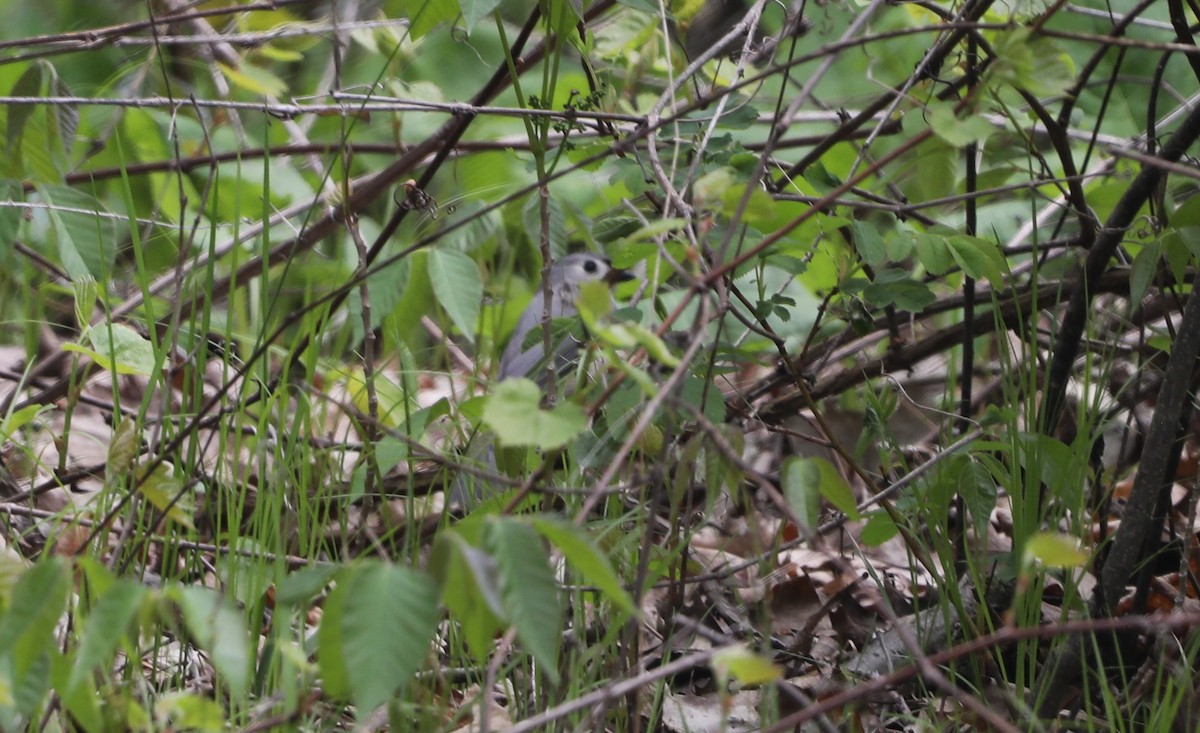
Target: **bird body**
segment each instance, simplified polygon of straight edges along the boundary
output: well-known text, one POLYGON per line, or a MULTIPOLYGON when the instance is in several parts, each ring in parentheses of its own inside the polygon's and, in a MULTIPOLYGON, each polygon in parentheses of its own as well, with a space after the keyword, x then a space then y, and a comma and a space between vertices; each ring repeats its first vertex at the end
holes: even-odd
MULTIPOLYGON (((581 284, 591 281, 602 281, 611 285, 633 278, 628 272, 613 267, 609 258, 589 253, 579 253, 565 256, 552 265, 549 272, 549 288, 551 296, 549 319, 565 318, 577 314, 576 304, 581 284)), ((539 342, 523 349, 528 334, 540 324, 547 311, 544 289, 539 289, 522 313, 502 355, 497 374, 498 380, 529 376, 544 359, 544 344, 539 342)), ((568 335, 556 346, 555 355, 556 364, 570 364, 578 351, 579 343, 568 335)))

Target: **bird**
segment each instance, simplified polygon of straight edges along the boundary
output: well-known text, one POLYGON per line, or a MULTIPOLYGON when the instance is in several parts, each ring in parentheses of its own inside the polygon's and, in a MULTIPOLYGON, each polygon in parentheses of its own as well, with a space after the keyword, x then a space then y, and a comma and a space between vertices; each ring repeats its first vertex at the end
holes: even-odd
MULTIPOLYGON (((600 281, 610 286, 631 280, 634 276, 626 270, 615 268, 607 257, 589 253, 578 253, 565 256, 552 265, 549 272, 549 288, 551 296, 549 315, 551 319, 567 318, 577 314, 576 302, 578 298, 580 286, 587 282, 600 281)), ((540 340, 526 348, 525 342, 530 332, 541 323, 547 309, 544 289, 539 289, 522 313, 501 357, 497 373, 497 380, 529 376, 544 359, 544 345, 540 340)), ((579 343, 568 334, 555 349, 555 368, 563 369, 572 365, 579 350, 579 343)))
MULTIPOLYGON (((569 318, 578 314, 576 302, 582 285, 588 282, 602 282, 610 286, 634 279, 634 274, 615 267, 607 257, 590 253, 578 253, 565 256, 552 264, 548 274, 550 295, 549 314, 552 319, 569 318)), ((526 347, 525 342, 532 331, 539 326, 547 310, 544 290, 540 288, 522 312, 499 362, 496 381, 534 376, 534 381, 543 384, 545 374, 534 372, 544 363, 544 345, 541 340, 526 347)), ((486 489, 485 482, 459 471, 447 495, 447 505, 462 507, 482 499, 486 489)), ((567 333, 554 349, 555 368, 564 373, 572 368, 579 355, 580 343, 567 333)), ((480 443, 480 436, 476 436, 476 448, 471 452, 494 472, 497 468, 495 446, 490 442, 480 443)))

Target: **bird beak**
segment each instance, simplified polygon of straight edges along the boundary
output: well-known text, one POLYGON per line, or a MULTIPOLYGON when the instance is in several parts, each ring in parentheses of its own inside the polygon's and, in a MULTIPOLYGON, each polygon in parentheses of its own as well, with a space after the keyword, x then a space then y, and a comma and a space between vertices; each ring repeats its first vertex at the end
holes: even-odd
POLYGON ((611 268, 605 276, 604 280, 610 287, 620 283, 627 282, 634 279, 635 275, 627 270, 615 268, 611 268))

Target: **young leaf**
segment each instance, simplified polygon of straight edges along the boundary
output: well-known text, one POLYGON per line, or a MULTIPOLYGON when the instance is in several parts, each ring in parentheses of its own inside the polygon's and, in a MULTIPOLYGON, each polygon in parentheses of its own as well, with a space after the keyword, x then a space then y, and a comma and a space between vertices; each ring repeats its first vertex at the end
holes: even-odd
POLYGON ((811 528, 816 527, 820 516, 821 498, 820 487, 821 473, 819 467, 810 459, 792 456, 784 463, 781 475, 783 493, 793 511, 805 526, 811 528))
POLYGON ((27 675, 33 673, 36 665, 40 664, 54 645, 53 633, 66 604, 68 585, 66 568, 56 557, 39 561, 24 571, 12 589, 7 610, 0 619, 0 665, 11 676, 6 682, 22 685, 27 675))
POLYGON ((764 656, 753 652, 741 643, 717 650, 713 655, 711 665, 718 679, 723 682, 734 680, 743 686, 759 686, 780 679, 782 675, 782 669, 772 661, 764 656))
POLYGON ((436 296, 459 330, 469 341, 474 342, 476 326, 478 321, 483 291, 482 281, 478 267, 474 261, 464 253, 452 249, 436 248, 429 251, 428 272, 436 296))
POLYGON ((1046 566, 1063 568, 1080 567, 1088 561, 1088 554, 1081 549, 1078 540, 1061 533, 1044 531, 1038 533, 1029 539, 1025 547, 1024 558, 1026 563, 1035 560, 1046 566))
POLYGON ((946 240, 952 255, 963 271, 973 278, 978 279, 986 278, 995 289, 1003 287, 1004 275, 1008 268, 1004 257, 996 243, 982 238, 957 235, 946 240))
POLYGON ((531 519, 532 526, 560 551, 571 566, 582 575, 586 582, 597 587, 607 599, 624 612, 636 615, 637 609, 607 557, 575 526, 555 517, 537 516, 531 519))
POLYGON ((149 591, 143 584, 118 579, 100 598, 87 615, 81 641, 75 653, 67 688, 74 689, 86 680, 95 669, 112 661, 118 646, 122 640, 127 638, 131 624, 149 591))
POLYGON ((197 586, 175 586, 170 593, 177 602, 187 628, 198 646, 207 653, 209 659, 234 697, 239 698, 245 695, 249 687, 250 655, 250 644, 243 616, 224 596, 210 589, 197 586))
POLYGON ((564 616, 564 611, 548 556, 538 536, 525 522, 511 518, 503 518, 490 523, 485 538, 486 546, 496 561, 505 608, 521 642, 542 666, 542 671, 554 682, 559 681, 558 666, 564 616))
POLYGON ((371 562, 351 571, 346 581, 348 592, 342 611, 342 646, 351 693, 361 717, 365 717, 399 691, 417 671, 428 652, 439 617, 437 587, 427 575, 398 565, 371 562))
POLYGON ((587 416, 578 405, 568 402, 561 403, 549 410, 542 409, 540 405, 541 394, 536 384, 528 379, 508 379, 496 386, 492 395, 488 398, 483 411, 483 421, 498 437, 505 446, 526 447, 531 446, 546 450, 564 446, 587 427, 587 416))
POLYGON ((504 614, 503 602, 498 581, 499 575, 495 561, 491 556, 469 543, 465 537, 456 530, 446 530, 438 534, 431 557, 429 569, 440 588, 442 602, 452 617, 460 623, 468 648, 480 663, 484 663, 490 655, 495 634, 504 627, 500 619, 504 614))
POLYGON ((70 343, 62 345, 64 350, 82 353, 90 357, 103 368, 116 374, 137 375, 149 375, 153 370, 156 363, 152 346, 148 341, 130 327, 117 323, 100 323, 87 329, 87 336, 92 348, 70 343))

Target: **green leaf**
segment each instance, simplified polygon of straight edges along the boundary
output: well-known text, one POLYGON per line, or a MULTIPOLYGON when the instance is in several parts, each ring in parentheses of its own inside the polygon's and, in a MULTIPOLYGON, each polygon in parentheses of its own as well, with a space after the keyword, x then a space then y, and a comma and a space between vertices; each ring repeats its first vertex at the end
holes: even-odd
POLYGON ((139 482, 138 491, 157 509, 164 512, 169 519, 191 529, 194 529, 193 515, 195 510, 194 496, 185 491, 183 480, 175 476, 173 465, 165 462, 157 465, 151 473, 139 482))
POLYGON ((935 275, 942 275, 950 271, 955 265, 955 260, 950 250, 946 237, 935 233, 918 233, 915 238, 915 247, 918 259, 929 273, 935 275))
POLYGON ((131 467, 138 452, 141 435, 140 427, 135 417, 130 416, 121 418, 110 440, 106 465, 108 469, 107 474, 120 476, 131 467))
POLYGON ((822 497, 851 520, 860 520, 862 516, 856 506, 856 500, 850 487, 832 463, 826 459, 818 457, 792 457, 785 464, 784 493, 793 507, 799 514, 802 507, 814 527, 819 514, 822 497))
POLYGON ((559 677, 558 666, 564 618, 564 611, 548 556, 537 534, 525 522, 512 518, 499 518, 489 524, 484 542, 497 563, 504 606, 521 642, 542 666, 541 671, 557 684, 559 677))
POLYGON ((981 115, 969 115, 960 118, 956 116, 954 104, 949 102, 933 102, 928 105, 926 118, 935 134, 954 147, 960 149, 971 143, 983 142, 997 129, 981 115))
POLYGON ((441 248, 429 250, 428 271, 435 295, 461 333, 473 344, 483 295, 482 279, 477 265, 469 256, 457 250, 441 248))
POLYGON ((856 221, 852 225, 855 249, 867 264, 874 268, 880 267, 887 262, 886 246, 877 229, 868 222, 856 221))
POLYGON ((936 297, 927 285, 911 279, 906 273, 898 270, 885 270, 876 274, 875 280, 863 287, 863 298, 873 306, 884 307, 890 305, 911 312, 920 312, 935 301, 936 297))
POLYGON ((37 195, 48 205, 46 210, 61 265, 73 280, 89 275, 100 282, 108 281, 116 254, 115 244, 118 240, 115 222, 96 198, 85 193, 65 186, 43 185, 37 188, 37 195))
POLYGON ((34 404, 14 411, 5 417, 0 423, 0 441, 6 441, 28 424, 32 423, 42 412, 55 410, 52 406, 34 404))
POLYGON ((336 566, 309 566, 290 573, 277 584, 275 595, 276 606, 298 605, 307 603, 329 583, 336 570, 336 566))
POLYGON ((967 507, 978 536, 985 536, 991 513, 997 503, 997 487, 992 474, 982 465, 970 459, 964 465, 958 481, 958 491, 967 507))
POLYGON ((817 462, 821 474, 820 491, 822 496, 833 506, 848 517, 852 521, 860 520, 862 516, 856 506, 857 502, 851 488, 833 464, 827 460, 819 457, 814 457, 809 460, 817 462))
MULTIPOLYGON (((549 215, 548 226, 549 245, 552 258, 557 260, 566 254, 568 240, 564 213, 561 206, 555 197, 551 196, 545 200, 549 215)), ((527 236, 536 247, 540 242, 543 228, 541 214, 541 198, 535 195, 530 197, 522 211, 522 221, 526 229, 527 236)))
POLYGON ((998 32, 993 42, 995 63, 989 70, 996 80, 1023 89, 1039 97, 1056 97, 1066 92, 1075 83, 1075 69, 1070 57, 1051 40, 1044 37, 1034 37, 1032 29, 1019 25, 1011 30, 998 32))
POLYGON ((6 660, 11 679, 19 686, 54 647, 54 630, 64 609, 67 598, 68 580, 65 565, 55 557, 37 562, 23 572, 12 589, 7 610, 0 620, 0 658, 6 660))
MULTIPOLYGON (((31 179, 40 183, 59 183, 71 165, 70 156, 79 122, 78 105, 57 103, 52 105, 8 105, 6 130, 9 174, 14 178, 31 179)), ((12 87, 11 95, 22 97, 73 97, 73 92, 59 77, 55 68, 49 61, 39 59, 33 62, 12 87)))
MULTIPOLYGON (((405 258, 393 263, 369 275, 367 279, 367 291, 371 308, 371 328, 376 329, 390 316, 396 312, 397 308, 407 295, 407 286, 410 281, 411 258, 405 258)), ((346 313, 351 314, 350 322, 355 342, 363 338, 362 295, 360 287, 355 286, 349 293, 347 297, 346 313)), ((365 241, 372 241, 372 235, 366 234, 366 221, 359 224, 364 230, 365 241)))
POLYGON ((1061 533, 1044 531, 1036 534, 1027 541, 1023 556, 1026 563, 1035 560, 1044 565, 1050 567, 1070 568, 1083 566, 1088 561, 1088 554, 1082 550, 1077 539, 1061 533))
POLYGON ((287 83, 266 69, 252 64, 244 64, 237 68, 218 62, 218 67, 231 84, 251 94, 272 97, 279 97, 285 95, 288 90, 287 83))
POLYGON ((726 166, 714 170, 701 176, 693 186, 694 197, 697 203, 697 208, 714 209, 720 209, 719 204, 723 201, 727 191, 736 186, 737 182, 733 168, 726 166))
POLYGON ((360 719, 364 719, 375 709, 387 701, 407 683, 421 666, 429 652, 439 616, 436 586, 427 575, 398 565, 371 562, 353 570, 346 581, 348 592, 342 614, 342 647, 351 691, 360 719))
MULTIPOLYGON (((643 226, 638 226, 639 220, 632 217, 614 217, 597 219, 593 235, 599 242, 609 242, 620 237, 627 243, 652 241, 658 238, 685 229, 688 220, 679 217, 655 219, 643 226)), ((628 267, 634 262, 617 261, 614 256, 614 263, 621 267, 628 267)))
POLYGON ((500 4, 500 0, 461 0, 460 4, 463 16, 463 23, 468 36, 479 21, 493 12, 500 4))
POLYGON ((409 16, 411 21, 410 30, 412 40, 418 40, 441 23, 454 21, 459 12, 459 3, 455 0, 415 0, 415 9, 409 11, 409 16))
POLYGON ((349 593, 349 583, 342 582, 335 584, 325 601, 317 636, 318 666, 320 670, 323 689, 332 699, 347 700, 351 695, 351 684, 348 668, 343 627, 344 613, 349 593))
POLYGON ((170 730, 200 731, 202 733, 220 733, 226 729, 226 721, 223 707, 215 700, 194 693, 177 691, 167 693, 158 698, 155 704, 155 720, 170 721, 170 730))
POLYGON ((503 445, 518 447, 535 447, 546 450, 564 446, 587 427, 587 416, 581 407, 571 402, 562 402, 548 411, 540 407, 541 392, 535 383, 527 379, 509 379, 498 384, 486 402, 483 413, 483 422, 494 431, 503 445))
POLYGON ((496 563, 491 556, 470 544, 462 534, 454 530, 446 530, 439 533, 430 560, 430 570, 441 589, 442 602, 450 613, 460 624, 468 648, 480 664, 484 664, 493 650, 494 636, 504 627, 500 619, 504 614, 504 606, 499 584, 496 563))
POLYGON ((784 495, 793 511, 804 527, 815 528, 819 523, 822 495, 820 490, 821 470, 818 464, 812 459, 793 456, 786 460, 781 471, 781 482, 784 495))
POLYGON ((62 706, 70 715, 73 723, 87 733, 101 733, 105 732, 104 718, 98 702, 102 699, 91 676, 84 676, 79 684, 72 686, 67 682, 72 670, 68 658, 57 652, 51 654, 51 678, 54 689, 60 699, 62 706))
POLYGON ((177 602, 185 624, 196 644, 204 651, 235 699, 239 699, 246 694, 249 687, 249 674, 251 658, 250 644, 243 616, 226 597, 210 589, 197 586, 175 586, 170 589, 170 595, 177 602))
POLYGON ((67 688, 73 690, 81 685, 99 667, 106 666, 111 662, 120 643, 128 639, 131 625, 149 591, 143 584, 118 579, 100 598, 87 615, 80 643, 75 653, 67 688))
POLYGON ((1004 276, 1008 269, 1006 261, 997 244, 985 239, 963 235, 956 235, 947 240, 951 254, 966 274, 976 279, 987 279, 994 288, 1002 288, 1004 284, 1004 276))
POLYGON ((899 529, 889 515, 885 512, 879 511, 869 515, 860 535, 862 542, 868 546, 876 547, 898 535, 899 529))
MULTIPOLYGON (((730 680, 736 681, 742 686, 760 686, 782 678, 782 669, 769 658, 753 652, 743 644, 736 644, 718 650, 712 655, 711 665, 719 681, 725 683, 730 680)), ((720 683, 719 688, 724 689, 725 685, 720 683)))
POLYGON ((544 516, 536 516, 531 519, 532 527, 561 552, 568 563, 581 574, 587 583, 596 587, 604 596, 621 610, 632 615, 637 614, 637 608, 608 559, 593 542, 574 525, 557 518, 544 516))
POLYGON ((1129 302, 1141 302, 1154 279, 1158 271, 1158 260, 1163 247, 1157 242, 1152 242, 1152 244, 1142 247, 1140 252, 1133 257, 1133 263, 1129 269, 1129 302))
POLYGON ((92 348, 70 343, 62 345, 64 350, 86 354, 105 370, 119 374, 150 375, 157 364, 151 343, 131 328, 122 324, 112 323, 100 323, 87 329, 86 336, 92 348))

